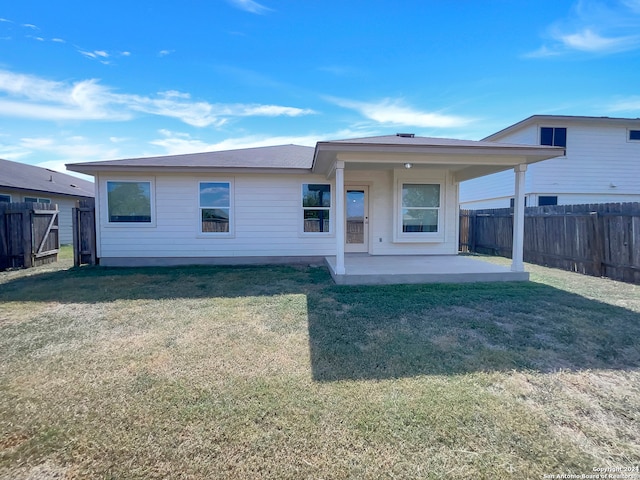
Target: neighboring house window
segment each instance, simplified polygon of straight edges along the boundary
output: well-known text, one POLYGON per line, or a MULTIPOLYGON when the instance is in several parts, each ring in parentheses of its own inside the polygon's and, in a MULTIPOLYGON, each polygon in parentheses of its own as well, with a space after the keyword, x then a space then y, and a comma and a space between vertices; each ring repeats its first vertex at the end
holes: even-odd
MULTIPOLYGON (((510 201, 510 207, 513 208, 514 208, 515 203, 515 199, 513 198, 511 198, 510 201)), ((527 197, 525 197, 525 208, 527 205, 527 197)))
POLYGON ((0 202, 11 202, 11 197, 10 195, 0 194, 0 202))
POLYGON ((439 184, 424 184, 402 183, 401 211, 402 233, 437 233, 439 229, 441 201, 441 189, 439 184))
POLYGON ((640 130, 629 130, 629 140, 632 141, 640 141, 640 130))
POLYGON ((567 129, 563 127, 540 127, 540 144, 543 145, 553 146, 566 147, 567 129))
POLYGON ((24 202, 38 203, 49 204, 51 203, 51 200, 46 198, 26 197, 24 197, 24 202))
POLYGON ((558 197, 556 196, 539 196, 538 199, 538 204, 539 206, 543 206, 558 205, 558 197))
POLYGON ((111 223, 151 223, 151 182, 147 181, 107 181, 108 213, 108 221, 111 223))
POLYGON ((232 210, 232 187, 230 182, 199 182, 199 202, 201 229, 201 233, 220 234, 218 233, 229 234, 230 230, 232 210))
POLYGON ((303 223, 303 232, 308 233, 330 233, 331 229, 330 215, 331 205, 331 186, 328 184, 302 184, 302 191, 303 223))

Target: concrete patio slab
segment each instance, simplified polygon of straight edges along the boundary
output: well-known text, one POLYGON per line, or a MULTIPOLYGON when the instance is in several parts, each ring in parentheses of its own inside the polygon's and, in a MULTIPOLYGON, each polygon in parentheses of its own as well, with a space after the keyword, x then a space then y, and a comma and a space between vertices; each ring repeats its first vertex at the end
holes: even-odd
POLYGON ((325 261, 336 284, 345 285, 415 284, 420 283, 451 283, 529 281, 529 272, 512 272, 509 268, 480 260, 469 256, 451 255, 417 256, 413 255, 401 256, 374 256, 366 254, 346 254, 345 259, 346 275, 339 275, 335 274, 336 260, 335 256, 325 257, 325 261))

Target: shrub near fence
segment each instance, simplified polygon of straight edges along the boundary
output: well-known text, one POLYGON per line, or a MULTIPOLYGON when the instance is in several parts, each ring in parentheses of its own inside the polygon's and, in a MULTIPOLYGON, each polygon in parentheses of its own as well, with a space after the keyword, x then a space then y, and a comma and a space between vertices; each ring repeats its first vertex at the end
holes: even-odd
MULTIPOLYGON (((557 206, 527 207, 525 213, 524 261, 582 273, 595 276, 605 276, 613 279, 636 283, 640 283, 640 203, 618 203, 612 204, 562 205, 557 206)), ((508 208, 485 210, 460 210, 460 251, 497 255, 510 257, 512 249, 513 210, 508 208)))

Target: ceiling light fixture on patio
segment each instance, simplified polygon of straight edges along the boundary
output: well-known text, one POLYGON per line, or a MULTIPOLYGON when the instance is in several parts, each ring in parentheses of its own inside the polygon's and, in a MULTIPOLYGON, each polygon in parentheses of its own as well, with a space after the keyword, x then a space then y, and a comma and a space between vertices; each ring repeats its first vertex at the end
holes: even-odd
POLYGON ((408 162, 404 164, 404 166, 407 170, 408 169, 412 168, 412 164, 408 162))

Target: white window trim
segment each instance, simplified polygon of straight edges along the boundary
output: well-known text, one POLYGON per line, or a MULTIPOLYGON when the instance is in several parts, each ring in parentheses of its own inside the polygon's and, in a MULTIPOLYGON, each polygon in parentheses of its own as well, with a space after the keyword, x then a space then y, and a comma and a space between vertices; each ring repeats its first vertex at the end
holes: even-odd
POLYGON ((300 195, 298 202, 299 214, 298 218, 299 232, 299 236, 304 237, 311 237, 315 238, 320 237, 335 237, 335 209, 334 207, 336 203, 335 196, 335 187, 332 183, 324 181, 305 181, 301 183, 299 191, 300 195), (304 185, 329 185, 331 194, 329 207, 304 207, 304 185), (316 210, 318 209, 324 209, 329 211, 330 218, 329 221, 329 232, 304 232, 304 214, 305 210, 316 210))
POLYGON ((196 205, 196 236, 199 238, 235 238, 235 226, 236 222, 235 213, 234 177, 225 177, 223 178, 212 178, 198 179, 196 182, 196 197, 195 201, 196 205), (229 195, 230 199, 229 212, 229 232, 203 232, 202 227, 201 212, 202 208, 213 208, 211 207, 202 207, 200 204, 200 185, 203 183, 229 183, 229 195))
POLYGON ((116 177, 101 180, 102 188, 102 200, 104 207, 102 222, 103 227, 124 228, 156 228, 156 216, 157 218, 155 200, 155 177, 116 177), (145 182, 150 183, 150 192, 151 222, 110 222, 109 217, 108 194, 108 182, 121 182, 138 183, 145 182))
POLYGON ((445 201, 446 197, 445 192, 446 186, 444 178, 421 178, 419 177, 414 179, 410 178, 397 178, 395 188, 393 216, 394 225, 393 232, 393 243, 442 243, 445 239, 445 217, 446 213, 445 201), (438 232, 403 232, 402 201, 403 185, 406 184, 440 185, 440 198, 438 210, 438 232))
POLYGON ((640 143, 640 139, 631 139, 631 131, 640 131, 640 128, 628 128, 627 130, 626 141, 629 143, 640 143))
POLYGON ((7 197, 8 197, 9 201, 6 203, 12 203, 12 198, 11 194, 4 194, 4 193, 0 195, 7 197))

